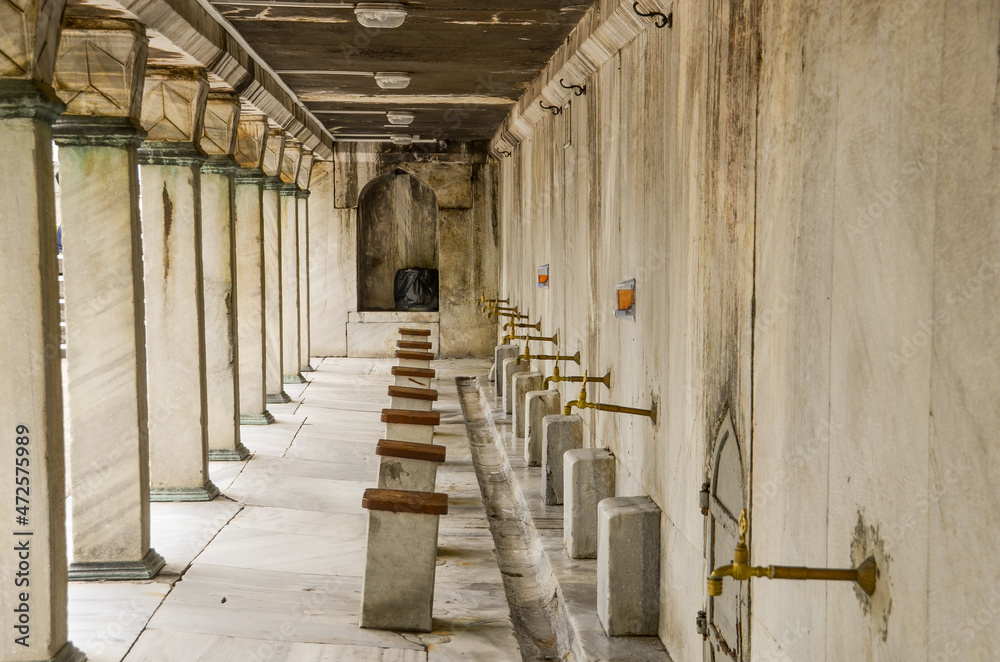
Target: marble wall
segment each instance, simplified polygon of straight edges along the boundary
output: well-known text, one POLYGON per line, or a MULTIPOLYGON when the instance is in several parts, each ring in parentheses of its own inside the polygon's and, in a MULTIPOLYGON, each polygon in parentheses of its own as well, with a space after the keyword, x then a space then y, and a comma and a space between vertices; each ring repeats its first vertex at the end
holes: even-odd
MULTIPOLYGON (((991 561, 1000 502, 1000 448, 988 432, 997 426, 998 291, 1000 252, 997 85, 1000 1, 963 4, 808 0, 786 6, 753 2, 673 3, 673 29, 659 29, 631 14, 631 3, 600 0, 525 94, 495 138, 498 169, 502 293, 527 309, 546 334, 559 330, 563 353, 580 350, 591 374, 614 371, 613 390, 591 389, 599 401, 641 407, 657 400, 660 420, 585 412, 588 446, 611 448, 619 461, 619 495, 648 493, 662 509, 660 636, 675 659, 702 660, 703 642, 695 627, 695 614, 705 607, 705 522, 697 502, 718 428, 728 411, 743 453, 754 563, 847 567, 872 554, 882 570, 878 592, 870 598, 847 584, 754 580, 744 648, 746 660, 989 660, 1000 641, 1000 572, 991 561), (636 320, 614 318, 615 284, 637 279, 636 320), (535 287, 536 267, 550 264, 550 287, 535 287), (584 97, 558 88, 559 78, 588 86, 584 97), (537 111, 538 98, 565 108, 558 116, 537 111)), ((575 387, 563 384, 563 399, 576 397, 575 387)))

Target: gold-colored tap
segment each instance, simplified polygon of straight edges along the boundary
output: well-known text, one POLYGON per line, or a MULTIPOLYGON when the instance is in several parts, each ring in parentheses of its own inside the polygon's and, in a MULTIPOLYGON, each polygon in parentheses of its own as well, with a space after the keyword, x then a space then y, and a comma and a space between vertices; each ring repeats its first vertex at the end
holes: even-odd
POLYGON ((657 405, 654 399, 651 409, 642 409, 602 403, 592 403, 587 401, 587 397, 586 384, 588 380, 588 373, 585 371, 583 385, 579 393, 577 400, 567 402, 563 409, 563 415, 570 415, 574 407, 581 409, 585 409, 589 408, 601 411, 648 416, 652 421, 654 425, 657 423, 657 405))
POLYGON ((507 322, 503 325, 502 329, 524 328, 533 329, 536 331, 540 332, 541 320, 534 324, 524 323, 507 322))
POLYGON ((717 597, 723 594, 723 578, 728 576, 737 581, 745 581, 753 577, 765 577, 771 579, 819 580, 832 581, 854 581, 869 595, 873 594, 877 580, 877 567, 874 558, 870 556, 856 568, 848 569, 815 568, 786 566, 750 566, 749 561, 749 552, 746 540, 748 529, 747 513, 744 508, 739 519, 739 540, 734 550, 732 563, 713 570, 707 581, 707 592, 709 596, 717 597))
POLYGON ((526 346, 524 353, 516 357, 515 365, 519 365, 522 360, 529 361, 533 359, 558 361, 563 360, 571 360, 580 365, 580 353, 578 350, 574 356, 554 355, 532 355, 530 352, 530 348, 526 346))
POLYGON ((526 319, 530 316, 515 311, 518 309, 514 308, 515 312, 499 312, 491 311, 487 314, 488 316, 503 317, 509 319, 526 319))
POLYGON ((553 368, 553 374, 545 378, 543 382, 543 389, 548 387, 549 383, 565 382, 602 383, 609 389, 611 388, 611 371, 609 370, 605 376, 601 378, 590 378, 587 372, 581 376, 561 376, 558 365, 553 368))
POLYGON ((509 303, 509 297, 506 299, 492 298, 494 299, 488 299, 485 297, 485 293, 481 292, 481 295, 477 303, 480 305, 485 304, 490 304, 494 305, 502 303, 509 303))
POLYGON ((558 345, 558 332, 549 337, 522 335, 515 335, 512 329, 509 334, 503 337, 502 344, 508 344, 510 340, 517 339, 529 341, 547 341, 552 343, 558 345))
POLYGON ((499 313, 519 313, 519 306, 501 306, 494 304, 485 306, 482 312, 483 312, 490 316, 493 316, 499 313))

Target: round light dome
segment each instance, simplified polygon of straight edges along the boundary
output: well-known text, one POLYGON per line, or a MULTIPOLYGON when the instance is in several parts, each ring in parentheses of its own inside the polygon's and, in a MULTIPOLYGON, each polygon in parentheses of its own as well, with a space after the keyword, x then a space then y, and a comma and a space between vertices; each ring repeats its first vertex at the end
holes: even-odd
POLYGON ((397 28, 404 22, 407 12, 404 6, 399 3, 358 3, 355 8, 355 12, 357 19, 361 25, 371 28, 397 28))
POLYGON ((387 119, 390 124, 397 125, 403 125, 403 126, 411 124, 414 120, 415 116, 412 112, 404 111, 387 111, 387 119))
POLYGON ((403 72, 379 72, 375 73, 375 81, 381 89, 403 89, 408 87, 411 79, 410 74, 403 72))
POLYGON ((390 140, 394 145, 398 145, 403 146, 412 144, 413 140, 412 136, 400 134, 394 134, 390 136, 390 140))

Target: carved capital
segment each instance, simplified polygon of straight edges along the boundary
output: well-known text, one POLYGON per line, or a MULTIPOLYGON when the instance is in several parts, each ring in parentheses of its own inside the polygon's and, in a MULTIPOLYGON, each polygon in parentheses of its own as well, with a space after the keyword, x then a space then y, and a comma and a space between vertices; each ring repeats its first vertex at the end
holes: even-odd
POLYGON ((147 142, 166 142, 198 144, 202 135, 209 87, 204 69, 188 67, 148 67, 146 73, 142 104, 142 126, 148 132, 147 142))
POLYGON ((236 145, 233 156, 242 167, 258 169, 262 167, 268 132, 267 118, 263 115, 253 115, 251 116, 241 116, 237 126, 236 145))
POLYGON ((0 7, 0 79, 34 80, 51 85, 55 65, 60 34, 60 26, 65 8, 65 0, 6 0, 0 7))
POLYGON ((67 106, 66 114, 75 116, 139 118, 148 47, 144 26, 136 21, 121 19, 98 19, 72 17, 65 20, 54 77, 54 85, 57 93, 67 106))
POLYGON ((293 139, 287 139, 282 156, 280 171, 279 175, 284 182, 294 184, 297 178, 303 151, 303 147, 301 143, 293 139))
POLYGON ((232 156, 235 149, 241 106, 239 96, 234 93, 224 92, 210 92, 204 117, 204 126, 200 143, 202 150, 210 156, 232 156))
POLYGON ((285 133, 282 129, 270 128, 268 131, 264 153, 262 170, 270 177, 277 177, 280 171, 285 143, 285 133))
POLYGON ((296 183, 300 189, 305 190, 309 188, 312 166, 314 158, 314 154, 312 150, 307 148, 303 148, 299 166, 296 178, 296 183))

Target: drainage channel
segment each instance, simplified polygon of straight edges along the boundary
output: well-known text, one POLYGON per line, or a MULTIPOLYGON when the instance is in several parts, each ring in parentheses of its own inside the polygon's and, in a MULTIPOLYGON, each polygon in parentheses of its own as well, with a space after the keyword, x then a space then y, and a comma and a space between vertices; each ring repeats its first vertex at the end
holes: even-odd
POLYGON ((524 661, 561 660, 569 649, 568 644, 557 636, 559 612, 555 581, 522 495, 513 485, 510 466, 501 435, 497 429, 488 403, 476 377, 457 377, 456 384, 464 417, 474 465, 496 550, 515 633, 524 661))

